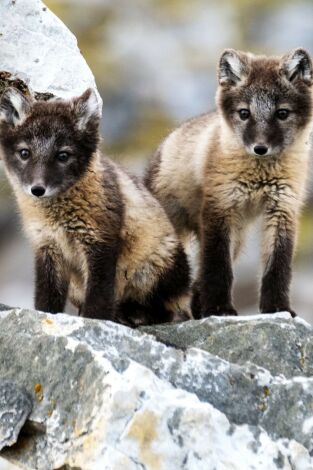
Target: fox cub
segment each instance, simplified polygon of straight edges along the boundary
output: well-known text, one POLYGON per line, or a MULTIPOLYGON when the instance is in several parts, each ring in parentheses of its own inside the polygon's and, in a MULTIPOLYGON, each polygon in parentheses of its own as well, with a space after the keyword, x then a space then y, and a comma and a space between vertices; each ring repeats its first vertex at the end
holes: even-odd
POLYGON ((35 308, 49 312, 63 312, 68 295, 83 316, 120 321, 127 324, 163 322, 172 320, 175 302, 188 293, 189 279, 189 270, 185 253, 163 208, 144 186, 99 152, 99 116, 96 94, 90 89, 80 96, 71 100, 36 101, 9 87, 3 94, 0 103, 0 143, 6 171, 14 190, 23 219, 25 229, 34 246, 36 283, 35 294, 35 308))
POLYGON ((260 298, 260 311, 264 313, 288 311, 294 316, 289 300, 289 289, 292 271, 292 260, 297 230, 297 221, 304 198, 310 152, 310 135, 312 124, 312 63, 309 54, 304 49, 297 49, 281 58, 258 56, 230 49, 224 51, 219 61, 218 72, 219 84, 216 97, 217 111, 191 119, 172 132, 159 147, 148 168, 145 183, 162 204, 181 238, 187 233, 195 232, 200 242, 201 255, 199 277, 195 284, 192 305, 194 315, 198 317, 213 315, 236 315, 232 300, 232 286, 233 280, 232 261, 238 254, 246 227, 250 221, 261 215, 263 219, 263 262, 264 266, 260 298))

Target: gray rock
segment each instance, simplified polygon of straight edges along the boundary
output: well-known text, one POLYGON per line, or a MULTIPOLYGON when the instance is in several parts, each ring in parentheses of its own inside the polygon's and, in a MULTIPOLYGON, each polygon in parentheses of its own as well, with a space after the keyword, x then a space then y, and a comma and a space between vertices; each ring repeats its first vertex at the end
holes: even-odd
POLYGON ((13 308, 6 305, 0 303, 0 311, 3 311, 12 309, 13 308))
POLYGON ((32 409, 32 403, 26 392, 18 387, 15 383, 6 381, 0 381, 0 450, 7 446, 10 446, 16 443, 19 433, 26 420, 30 414, 32 409))
MULTIPOLYGON (((194 346, 194 341, 201 341, 206 344, 205 335, 221 334, 224 325, 226 333, 231 324, 233 337, 237 335, 241 347, 250 342, 251 329, 258 327, 260 336, 274 335, 267 343, 275 345, 276 326, 286 331, 287 339, 303 337, 305 346, 313 336, 311 327, 300 320, 293 320, 285 313, 266 317, 258 316, 241 319, 218 318, 150 328, 159 338, 169 332, 172 346, 168 346, 149 334, 112 323, 96 321, 63 315, 52 315, 22 310, 0 312, 0 377, 14 381, 24 388, 32 398, 33 408, 24 433, 14 447, 5 449, 1 456, 28 469, 49 470, 66 466, 87 470, 124 468, 131 469, 179 469, 190 470, 202 468, 232 469, 311 469, 313 464, 310 454, 313 448, 312 436, 313 420, 313 380, 295 366, 290 368, 285 358, 277 356, 276 373, 249 362, 248 347, 244 348, 247 360, 240 358, 237 364, 194 346)), ((216 354, 225 355, 225 344, 221 344, 219 352, 215 342, 216 354)), ((231 347, 236 359, 236 342, 234 338, 231 347)), ((312 358, 306 356, 307 363, 312 363, 312 358)), ((271 352, 263 349, 263 357, 271 352)), ((169 342, 168 336, 161 341, 169 342)))
POLYGON ((283 375, 287 378, 299 375, 312 376, 313 355, 312 346, 313 330, 310 325, 298 318, 294 320, 286 313, 275 315, 260 315, 245 317, 233 317, 223 318, 219 321, 217 317, 209 318, 201 322, 190 321, 182 324, 178 327, 174 325, 160 325, 153 327, 143 327, 142 331, 153 334, 157 340, 169 345, 182 349, 193 347, 209 352, 235 364, 243 365, 248 361, 269 370, 274 375, 283 375))

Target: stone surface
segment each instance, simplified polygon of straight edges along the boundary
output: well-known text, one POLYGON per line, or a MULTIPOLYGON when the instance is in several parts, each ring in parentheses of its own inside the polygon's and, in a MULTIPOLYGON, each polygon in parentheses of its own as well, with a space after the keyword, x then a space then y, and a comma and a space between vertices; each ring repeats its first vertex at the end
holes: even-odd
MULTIPOLYGON (((80 94, 89 87, 96 89, 94 78, 85 60, 78 49, 76 38, 56 16, 39 0, 1 0, 0 5, 0 71, 5 71, 12 74, 11 79, 17 78, 21 80, 34 91, 42 93, 50 93, 59 97, 68 98, 80 94)), ((98 93, 99 109, 101 110, 102 101, 98 93)))
POLYGON ((144 327, 143 331, 154 334, 157 340, 169 345, 182 349, 193 347, 215 354, 228 361, 242 366, 248 361, 269 370, 274 375, 282 374, 287 378, 299 375, 311 376, 313 371, 312 329, 310 325, 298 318, 293 322, 289 315, 284 313, 276 315, 274 323, 271 315, 259 315, 247 317, 235 317, 221 318, 220 322, 216 317, 207 319, 201 323, 192 321, 181 324, 179 328, 175 325, 160 325, 153 327, 144 327))
POLYGON ((12 307, 10 307, 1 303, 0 304, 0 311, 10 310, 12 307))
POLYGON ((300 319, 292 320, 288 314, 238 318, 213 318, 181 324, 149 328, 150 335, 115 324, 61 315, 51 315, 17 309, 0 312, 0 378, 13 380, 31 396, 33 409, 17 444, 2 451, 1 456, 28 469, 51 470, 65 466, 87 470, 108 469, 184 470, 213 469, 312 469, 313 463, 310 453, 313 449, 313 380, 310 376, 309 365, 313 360, 310 346, 313 336, 312 328, 300 319), (305 358, 299 353, 301 367, 297 365, 297 350, 292 347, 294 341, 300 341, 305 358), (263 338, 262 350, 257 338, 263 338), (277 350, 275 358, 267 359, 277 350))
POLYGON ((0 381, 0 450, 7 446, 10 446, 16 443, 19 433, 27 418, 30 414, 32 409, 32 403, 26 392, 18 387, 15 383, 6 381, 4 382, 0 381))
POLYGON ((10 463, 6 460, 5 460, 0 457, 0 470, 17 470, 21 467, 17 467, 16 465, 10 463))

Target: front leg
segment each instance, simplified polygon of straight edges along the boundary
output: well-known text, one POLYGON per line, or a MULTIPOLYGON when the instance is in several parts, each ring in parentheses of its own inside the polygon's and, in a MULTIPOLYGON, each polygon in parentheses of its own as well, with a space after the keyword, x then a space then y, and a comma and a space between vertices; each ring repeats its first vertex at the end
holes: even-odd
POLYGON ((202 212, 201 231, 201 259, 200 264, 199 295, 201 317, 205 317, 213 315, 238 315, 232 304, 232 288, 233 278, 231 254, 231 246, 230 232, 231 234, 230 220, 219 210, 212 207, 210 203, 206 203, 202 212))
POLYGON ((118 255, 118 246, 115 242, 111 244, 103 242, 95 242, 86 248, 88 271, 88 276, 85 300, 79 312, 82 316, 97 319, 101 319, 117 321, 115 301, 115 289, 116 267, 118 255))
POLYGON ((61 252, 54 244, 42 246, 36 250, 35 257, 35 308, 38 310, 51 313, 56 313, 63 312, 65 307, 68 290, 69 281, 65 263, 61 252))
POLYGON ((265 216, 263 255, 264 271, 262 281, 260 303, 260 311, 263 313, 270 313, 282 311, 289 311, 293 317, 296 315, 290 307, 289 293, 292 274, 292 262, 295 242, 297 218, 296 214, 291 214, 285 211, 276 210, 272 211, 268 210, 265 216))

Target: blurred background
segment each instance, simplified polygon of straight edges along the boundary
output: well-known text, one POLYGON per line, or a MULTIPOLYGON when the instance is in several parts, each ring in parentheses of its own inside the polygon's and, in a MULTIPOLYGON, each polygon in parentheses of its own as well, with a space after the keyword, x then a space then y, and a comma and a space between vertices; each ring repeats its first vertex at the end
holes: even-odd
MULTIPOLYGON (((141 174, 152 151, 171 129, 185 119, 213 108, 216 85, 216 63, 223 49, 227 47, 239 48, 257 53, 280 54, 299 46, 307 48, 313 54, 313 1, 227 0, 212 1, 201 0, 47 0, 46 4, 69 28, 76 36, 81 50, 95 76, 98 88, 104 102, 102 128, 105 151, 135 173, 141 174)), ((0 301, 13 306, 31 307, 33 303, 33 258, 30 246, 23 236, 15 203, 1 166, 0 217, 0 301)), ((303 214, 297 256, 295 262, 293 289, 293 302, 295 311, 313 323, 313 185, 311 177, 309 187, 310 193, 307 206, 303 214)), ((236 304, 241 313, 257 313, 257 282, 260 277, 259 258, 259 243, 260 235, 257 227, 251 233, 236 269, 236 304)))

